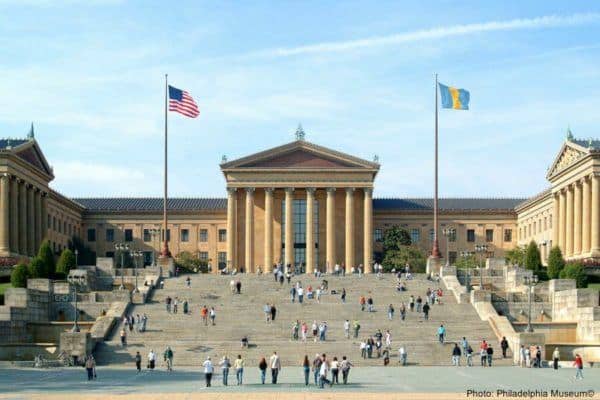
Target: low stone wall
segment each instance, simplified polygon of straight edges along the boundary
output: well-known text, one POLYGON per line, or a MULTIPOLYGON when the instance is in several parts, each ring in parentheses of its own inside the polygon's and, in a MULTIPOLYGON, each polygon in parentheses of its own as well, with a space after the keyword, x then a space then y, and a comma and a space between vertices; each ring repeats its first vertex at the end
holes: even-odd
POLYGON ((90 330, 91 338, 96 342, 106 340, 110 333, 119 320, 121 320, 125 314, 129 305, 129 302, 114 302, 105 315, 98 318, 91 328, 90 330))
POLYGON ((40 354, 46 358, 56 358, 59 353, 59 348, 56 344, 50 343, 16 343, 12 344, 0 344, 0 360, 5 361, 30 361, 40 354))
POLYGON ((454 296, 458 303, 466 303, 470 302, 470 297, 465 287, 461 285, 456 275, 456 267, 450 266, 446 267, 442 267, 440 270, 440 275, 446 287, 454 296))
POLYGON ((571 289, 569 290, 558 291, 554 293, 552 306, 553 310, 554 321, 578 321, 577 334, 577 341, 584 343, 600 343, 600 311, 598 290, 590 289, 571 289))
MULTIPOLYGON (((510 320, 520 322, 528 320, 529 305, 528 302, 517 302, 497 301, 493 301, 494 307, 500 315, 506 316, 510 320)), ((552 321, 552 304, 548 302, 532 302, 531 309, 532 316, 532 321, 536 321, 543 322, 544 320, 548 321, 552 321), (543 310, 544 314, 541 314, 543 310)))

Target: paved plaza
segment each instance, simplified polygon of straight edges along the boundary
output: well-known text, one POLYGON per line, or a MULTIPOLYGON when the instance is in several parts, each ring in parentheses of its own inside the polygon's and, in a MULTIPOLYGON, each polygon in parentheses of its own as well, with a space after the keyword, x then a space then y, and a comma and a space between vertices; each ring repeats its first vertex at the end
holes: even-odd
POLYGON ((177 369, 171 373, 161 370, 137 372, 133 369, 100 367, 97 381, 87 382, 84 368, 52 369, 22 369, 6 368, 0 369, 0 398, 20 399, 29 398, 83 398, 122 396, 140 398, 164 398, 168 392, 169 398, 193 398, 197 394, 213 393, 208 398, 221 399, 225 393, 228 398, 250 399, 257 398, 331 398, 332 394, 343 394, 345 399, 360 398, 428 398, 420 396, 415 397, 415 393, 434 393, 443 397, 465 397, 468 389, 491 392, 495 396, 497 390, 580 391, 596 394, 600 391, 600 369, 584 369, 585 380, 574 381, 574 369, 523 369, 515 367, 482 368, 450 367, 368 367, 351 369, 349 385, 336 385, 332 388, 319 389, 312 385, 305 387, 301 368, 295 367, 284 368, 280 376, 280 385, 260 385, 258 368, 246 368, 243 386, 235 386, 235 374, 230 374, 228 387, 222 386, 219 373, 213 379, 213 388, 206 389, 202 372, 198 369, 177 369), (362 393, 358 398, 352 393, 362 393))

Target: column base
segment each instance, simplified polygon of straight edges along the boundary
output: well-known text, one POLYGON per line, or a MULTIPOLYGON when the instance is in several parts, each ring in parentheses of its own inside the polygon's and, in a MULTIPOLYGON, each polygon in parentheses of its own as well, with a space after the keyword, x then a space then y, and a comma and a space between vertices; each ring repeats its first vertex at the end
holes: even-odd
POLYGON ((443 261, 440 257, 429 256, 427 260, 426 272, 429 274, 439 274, 443 261))

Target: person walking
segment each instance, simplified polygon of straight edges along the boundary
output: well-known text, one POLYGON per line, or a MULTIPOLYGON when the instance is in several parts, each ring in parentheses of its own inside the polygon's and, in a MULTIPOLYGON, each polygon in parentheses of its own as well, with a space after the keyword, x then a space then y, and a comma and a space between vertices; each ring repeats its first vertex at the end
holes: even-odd
POLYGON ((388 351, 391 350, 392 339, 391 338, 391 334, 389 330, 386 330, 385 337, 385 344, 386 348, 388 351))
POLYGON ((211 387, 211 383, 212 377, 214 371, 214 367, 210 357, 209 355, 203 363, 206 386, 207 387, 211 387))
POLYGON ((524 344, 523 346, 522 344, 519 350, 519 364, 521 368, 526 367, 526 352, 524 344))
POLYGON ((353 325, 354 334, 354 338, 358 338, 359 332, 361 327, 358 321, 356 320, 354 320, 353 325))
POLYGON ((338 357, 334 357, 331 363, 331 369, 332 377, 331 384, 339 384, 339 368, 340 364, 337 358, 338 357))
POLYGON ((205 326, 209 325, 208 324, 208 309, 205 304, 201 309, 201 318, 205 326))
POLYGON ((348 319, 347 318, 344 322, 344 335, 346 339, 349 339, 350 337, 350 323, 348 319))
POLYGON ((271 321, 275 321, 277 311, 275 305, 273 304, 272 303, 270 309, 271 321))
POLYGON ((231 365, 229 358, 225 354, 222 359, 219 363, 222 373, 222 382, 224 386, 228 386, 228 376, 231 365))
POLYGON ((341 299, 342 303, 346 304, 346 292, 345 288, 343 288, 341 294, 341 299))
POLYGON ((301 305, 303 302, 304 294, 304 290, 300 285, 297 290, 298 300, 298 301, 301 305))
POLYGON ((318 326, 315 319, 312 324, 311 329, 313 337, 313 341, 316 342, 317 342, 318 332, 318 326))
POLYGON ((140 354, 139 351, 137 351, 134 359, 135 361, 136 369, 138 373, 141 372, 141 365, 142 359, 140 354))
POLYGON ((127 332, 124 325, 120 332, 120 338, 122 347, 125 347, 127 344, 127 332))
POLYGON ((365 309, 366 302, 366 298, 364 296, 360 296, 359 300, 360 308, 361 306, 361 311, 364 311, 365 309))
POLYGON ((183 309, 183 313, 187 315, 189 311, 189 304, 186 298, 183 302, 183 306, 182 304, 183 309))
POLYGON ((177 298, 176 296, 173 302, 173 313, 176 314, 177 314, 178 310, 178 306, 179 302, 178 296, 177 298))
POLYGON ((487 348, 481 348, 480 351, 480 355, 481 365, 482 367, 486 367, 487 363, 487 348))
POLYGON ((340 368, 342 372, 342 374, 343 384, 346 385, 347 383, 350 370, 353 365, 347 358, 346 356, 343 356, 340 364, 340 368))
POLYGON ((404 303, 401 303, 400 310, 399 310, 400 312, 401 320, 404 321, 406 316, 406 307, 404 303))
POLYGON ((509 347, 508 341, 507 341, 506 337, 503 337, 500 343, 501 348, 502 352, 502 358, 506 358, 507 356, 507 351, 509 347))
POLYGON ((88 381, 90 381, 96 378, 95 370, 96 366, 95 360, 93 356, 89 355, 86 359, 85 364, 85 369, 86 367, 88 381))
POLYGON ((409 308, 412 313, 414 311, 415 303, 415 299, 413 295, 410 296, 409 304, 409 308))
POLYGON ((416 311, 417 313, 421 312, 422 302, 423 302, 421 296, 418 296, 416 300, 416 311))
POLYGON ((166 364, 167 370, 168 372, 172 371, 173 363, 173 359, 174 355, 172 349, 168 345, 163 354, 163 359, 166 364))
POLYGON ((461 351, 457 343, 455 343, 452 352, 452 365, 455 366, 460 366, 460 363, 461 351))
POLYGON ((422 308, 424 319, 424 320, 428 320, 430 308, 430 305, 427 303, 425 303, 422 308))
POLYGON ((263 311, 265 315, 266 321, 268 323, 270 322, 271 312, 271 308, 270 304, 266 303, 263 307, 263 311))
POLYGON ((473 364, 472 358, 473 354, 473 350, 471 346, 469 345, 467 345, 467 347, 465 351, 467 366, 472 368, 473 364))
POLYGON ((302 342, 304 342, 305 343, 307 339, 308 326, 305 321, 303 321, 301 327, 301 332, 302 342))
POLYGON ((292 286, 290 290, 290 298, 292 303, 295 303, 296 293, 297 295, 297 290, 295 286, 292 286))
POLYGON ((583 379, 583 362, 582 357, 578 354, 577 353, 574 361, 573 364, 576 368, 576 372, 575 379, 583 379))
POLYGON ((371 296, 367 300, 367 304, 368 312, 373 312, 374 308, 374 302, 371 296))
POLYGON ((322 362, 320 367, 319 378, 319 386, 322 390, 324 388, 324 384, 328 384, 331 388, 332 383, 328 378, 329 371, 330 369, 330 365, 326 357, 326 354, 322 354, 322 362))
POLYGON ((214 307, 211 307, 209 312, 209 316, 211 321, 212 326, 215 326, 216 311, 215 311, 214 307))
POLYGON ((319 377, 320 369, 322 362, 322 360, 319 354, 316 354, 312 364, 313 370, 314 380, 315 386, 319 386, 319 377))
POLYGON ((490 346, 489 344, 486 351, 487 353, 487 359, 488 367, 492 367, 493 352, 494 354, 493 348, 490 343, 490 346))
POLYGON ((445 337, 446 333, 446 330, 443 324, 437 329, 438 339, 440 344, 444 344, 445 337))
POLYGON ((403 344, 399 349, 399 362, 403 365, 401 366, 406 366, 407 364, 407 353, 406 349, 403 344))
POLYGON ((542 352, 540 346, 536 346, 535 365, 537 368, 541 368, 542 366, 542 352))
POLYGON ((307 355, 305 355, 302 365, 303 369, 305 386, 308 386, 309 382, 310 370, 310 362, 307 355))
POLYGON ((156 360, 156 353, 151 349, 149 353, 148 354, 148 363, 147 368, 151 370, 152 370, 155 368, 156 360))
POLYGON ((235 361, 234 362, 234 367, 236 374, 237 385, 242 385, 243 383, 243 379, 244 367, 245 363, 241 355, 238 355, 235 361))
POLYGON ((558 364, 560 360, 560 353, 558 347, 556 347, 552 355, 553 362, 553 366, 554 370, 558 370, 558 364))
POLYGON ((277 381, 278 375, 281 369, 281 364, 280 359, 276 352, 273 352, 273 354, 270 358, 269 362, 271 370, 272 384, 277 384, 277 381))
POLYGON ((392 320, 393 319, 394 311, 395 311, 393 305, 391 304, 389 304, 388 309, 388 320, 392 320))
POLYGON ((267 363, 265 357, 262 357, 261 360, 258 365, 260 373, 261 384, 265 384, 266 377, 267 363))

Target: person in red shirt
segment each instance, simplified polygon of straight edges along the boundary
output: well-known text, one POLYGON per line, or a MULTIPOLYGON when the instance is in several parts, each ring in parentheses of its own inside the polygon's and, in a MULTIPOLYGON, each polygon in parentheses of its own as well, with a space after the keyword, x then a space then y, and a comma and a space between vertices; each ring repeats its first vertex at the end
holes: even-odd
POLYGON ((487 340, 483 339, 480 346, 480 350, 487 350, 488 346, 487 340))
POLYGON ((575 379, 583 379, 583 372, 582 374, 583 366, 583 362, 582 357, 578 354, 577 353, 573 364, 576 368, 576 372, 575 379))
POLYGON ((207 324, 208 326, 208 317, 207 319, 208 314, 208 310, 206 306, 204 305, 201 310, 201 316, 202 320, 206 326, 207 324))

